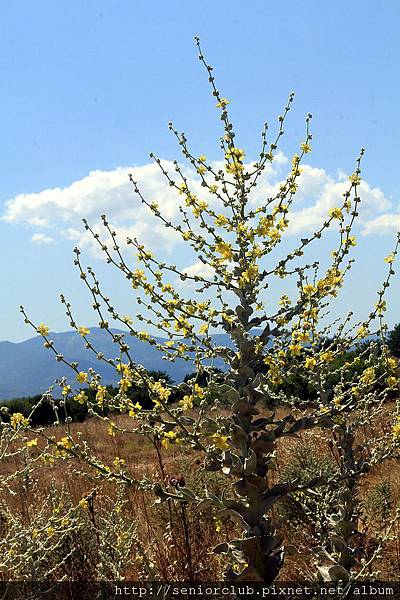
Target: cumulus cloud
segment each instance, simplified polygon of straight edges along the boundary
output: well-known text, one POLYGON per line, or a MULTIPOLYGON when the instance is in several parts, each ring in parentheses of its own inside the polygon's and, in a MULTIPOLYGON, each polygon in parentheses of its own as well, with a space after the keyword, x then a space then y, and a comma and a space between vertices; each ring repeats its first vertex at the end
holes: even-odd
POLYGON ((42 233, 35 233, 34 235, 33 233, 31 240, 33 243, 40 244, 49 244, 54 243, 55 239, 42 233))
MULTIPOLYGON (((349 187, 348 177, 343 171, 339 170, 334 178, 323 169, 302 164, 303 171, 298 180, 298 188, 290 215, 290 224, 288 228, 288 234, 295 234, 308 233, 314 231, 325 221, 329 213, 329 209, 342 204, 343 200, 343 194, 349 187)), ((358 223, 361 227, 362 233, 367 234, 376 232, 368 227, 376 218, 392 208, 391 202, 387 199, 382 191, 378 188, 371 187, 366 181, 362 181, 358 189, 361 200, 359 207, 359 214, 358 223)), ((252 197, 252 204, 260 206, 269 198, 275 196, 279 190, 279 186, 284 182, 284 169, 280 168, 283 162, 275 168, 271 168, 262 175, 256 192, 252 197)))
MULTIPOLYGON (((147 201, 157 203, 167 219, 172 221, 180 217, 179 206, 181 199, 166 181, 158 166, 152 163, 137 167, 121 167, 110 171, 92 170, 87 176, 64 187, 51 188, 42 191, 19 194, 7 201, 2 219, 8 223, 28 225, 35 230, 31 241, 37 243, 49 243, 60 235, 82 246, 95 247, 92 236, 84 230, 81 220, 83 216, 92 224, 96 233, 103 233, 103 228, 98 223, 100 214, 105 213, 120 238, 135 237, 150 247, 163 248, 167 253, 172 251, 179 239, 171 228, 167 228, 150 213, 135 194, 128 175, 132 173, 147 201)), ((297 234, 314 230, 324 221, 330 208, 341 203, 343 193, 348 186, 347 176, 340 170, 334 177, 321 168, 303 165, 304 170, 300 178, 288 233, 297 234)), ((372 187, 363 180, 359 189, 362 200, 359 221, 362 233, 366 235, 378 232, 387 233, 399 227, 400 216, 380 189, 372 187)), ((286 175, 288 159, 280 151, 272 164, 267 166, 252 194, 251 203, 255 205, 263 205, 268 198, 275 195, 286 175)), ((205 191, 198 177, 188 168, 184 172, 193 191, 204 199, 205 191)), ((169 171, 172 177, 178 178, 174 164, 169 161, 162 161, 163 167, 169 171)), ((204 265, 191 265, 188 269, 201 269, 204 265)), ((221 168, 223 163, 213 163, 216 169, 221 168)))
MULTIPOLYGON (((322 224, 329 212, 330 208, 341 205, 343 201, 343 194, 349 187, 349 180, 344 180, 340 173, 337 180, 330 176, 322 169, 317 169, 306 165, 299 181, 299 195, 297 199, 304 203, 304 208, 294 210, 291 216, 291 221, 288 233, 299 233, 313 231, 322 224)), ((370 221, 375 219, 376 215, 391 209, 391 203, 380 189, 371 187, 366 181, 362 181, 358 189, 358 193, 361 199, 358 212, 359 212, 358 224, 364 234, 368 233, 368 225, 370 221)))
POLYGON ((399 212, 395 213, 386 213, 375 218, 366 223, 363 231, 364 235, 380 233, 383 234, 390 233, 394 233, 400 231, 400 213, 399 212))
MULTIPOLYGON (((120 168, 110 171, 92 171, 85 177, 72 183, 66 187, 46 189, 40 192, 20 194, 7 201, 2 219, 9 223, 22 224, 51 231, 53 235, 59 234, 84 246, 95 247, 92 236, 83 227, 82 220, 83 216, 90 222, 97 233, 105 234, 103 228, 97 225, 100 214, 106 214, 121 239, 136 236, 151 246, 156 240, 158 247, 162 246, 167 250, 175 244, 176 238, 171 229, 166 229, 151 214, 147 207, 143 206, 134 192, 128 175, 132 172, 140 184, 143 195, 150 202, 158 202, 165 216, 171 220, 178 214, 178 204, 176 194, 167 184, 158 166, 153 164, 135 168, 120 168)), ((165 161, 162 165, 173 172, 174 165, 165 161)))
POLYGON ((207 279, 213 277, 215 271, 210 265, 202 263, 203 262, 199 261, 183 269, 183 272, 192 277, 197 276, 203 277, 207 279))

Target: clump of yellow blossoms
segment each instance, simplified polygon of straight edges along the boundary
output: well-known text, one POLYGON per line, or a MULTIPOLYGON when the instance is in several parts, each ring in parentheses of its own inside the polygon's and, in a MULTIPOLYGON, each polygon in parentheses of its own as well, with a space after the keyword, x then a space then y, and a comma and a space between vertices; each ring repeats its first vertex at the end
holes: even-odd
POLYGON ((80 326, 79 328, 78 326, 78 331, 81 336, 84 337, 90 334, 90 329, 84 326, 80 326))
POLYGON ((397 416, 395 421, 392 427, 393 440, 397 442, 400 441, 400 416, 397 416))
POLYGON ((49 327, 43 323, 40 323, 37 328, 37 332, 41 335, 43 336, 47 336, 49 332, 49 327))
POLYGON ((29 425, 29 419, 28 419, 21 413, 13 413, 10 420, 12 428, 16 430, 20 427, 25 427, 29 425))
POLYGON ((229 449, 228 438, 227 436, 220 433, 216 433, 211 436, 213 443, 219 450, 223 451, 229 449))

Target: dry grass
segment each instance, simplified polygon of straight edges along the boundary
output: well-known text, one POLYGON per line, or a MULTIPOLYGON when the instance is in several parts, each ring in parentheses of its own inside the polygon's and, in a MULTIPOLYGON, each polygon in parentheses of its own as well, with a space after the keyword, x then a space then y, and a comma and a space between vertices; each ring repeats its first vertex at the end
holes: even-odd
MULTIPOLYGON (((230 538, 240 531, 230 518, 223 517, 220 532, 216 531, 215 514, 209 511, 197 512, 193 506, 170 501, 156 505, 151 494, 128 487, 124 492, 125 503, 123 513, 126 524, 135 523, 135 538, 130 550, 129 566, 123 575, 132 580, 146 577, 164 580, 220 580, 225 566, 223 560, 212 552, 212 547, 223 539, 230 538)), ((60 491, 63 487, 74 505, 92 490, 96 490, 92 507, 93 515, 87 514, 88 540, 92 534, 94 548, 89 553, 81 539, 75 540, 77 561, 69 560, 68 572, 57 572, 57 576, 86 580, 94 576, 96 563, 99 559, 95 529, 116 498, 115 484, 97 477, 94 471, 75 460, 56 460, 52 465, 37 459, 28 479, 21 476, 15 480, 13 487, 14 495, 2 493, 1 505, 33 522, 38 503, 49 494, 54 483, 60 491)), ((162 465, 152 444, 136 434, 117 434, 113 437, 107 434, 107 424, 98 419, 92 418, 83 423, 72 424, 69 429, 74 438, 79 431, 102 462, 111 466, 116 456, 125 460, 127 471, 132 478, 141 479, 144 475, 162 482, 162 470, 167 477, 184 477, 187 486, 200 493, 205 483, 209 490, 218 494, 227 483, 225 476, 203 472, 198 455, 179 446, 162 451, 162 465)), ((278 528, 283 532, 291 549, 280 577, 287 581, 312 576, 314 571, 310 549, 315 543, 313 528, 305 526, 298 530, 288 526, 278 507, 274 514, 278 528)), ((397 461, 391 460, 375 468, 363 479, 360 494, 363 502, 368 503, 383 481, 390 485, 393 508, 400 504, 400 472, 397 461)), ((303 433, 300 439, 280 441, 279 460, 274 477, 277 481, 301 444, 311 444, 319 456, 333 457, 326 436, 317 431, 303 433)), ((388 544, 377 564, 383 579, 394 580, 400 571, 400 542, 398 538, 388 544)), ((360 544, 367 557, 376 547, 382 525, 375 515, 364 516, 360 527, 363 534, 360 544)), ((374 421, 374 431, 386 431, 392 406, 388 405, 384 414, 374 421)), ((21 466, 19 457, 2 464, 2 473, 10 473, 21 466)), ((118 426, 129 428, 132 419, 122 414, 114 419, 118 426)), ((45 433, 58 439, 63 436, 63 427, 48 427, 45 433)), ((360 444, 368 435, 368 431, 358 431, 360 444)))

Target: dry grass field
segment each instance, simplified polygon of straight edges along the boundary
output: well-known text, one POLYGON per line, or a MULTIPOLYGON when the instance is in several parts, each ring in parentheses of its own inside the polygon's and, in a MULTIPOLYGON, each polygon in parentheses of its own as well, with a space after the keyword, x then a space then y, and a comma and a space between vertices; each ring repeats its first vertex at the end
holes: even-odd
MULTIPOLYGON (((3 552, 17 555, 24 543, 23 538, 38 539, 42 545, 54 540, 48 547, 46 569, 54 562, 52 575, 55 579, 90 580, 123 577, 133 580, 143 579, 176 580, 220 580, 225 566, 223 556, 213 554, 212 547, 227 537, 231 538, 240 533, 240 527, 227 516, 218 517, 210 509, 198 510, 191 504, 172 501, 157 504, 153 494, 113 483, 98 477, 95 471, 75 460, 57 460, 50 464, 41 460, 37 448, 32 448, 29 453, 36 458, 11 485, 11 492, 1 491, 0 515, 3 538, 3 552), (14 537, 6 534, 14 526, 14 537), (52 528, 46 524, 56 523, 52 528)), ((173 489, 175 481, 185 481, 186 486, 200 494, 205 484, 209 491, 220 494, 224 487, 229 494, 230 480, 222 475, 203 471, 200 456, 179 446, 156 449, 150 442, 135 434, 107 435, 107 424, 95 417, 71 426, 72 436, 87 440, 94 453, 107 465, 113 465, 116 458, 124 460, 127 472, 132 478, 140 479, 145 476, 166 483, 173 489)), ((318 511, 318 499, 298 497, 279 502, 273 515, 277 528, 285 537, 287 556, 279 579, 287 581, 313 578, 315 574, 315 560, 310 549, 318 544, 315 522, 318 511)), ((360 493, 363 509, 359 525, 360 537, 357 541, 360 557, 370 558, 378 546, 389 521, 400 502, 400 471, 398 461, 393 459, 379 466, 363 478, 360 493)), ((325 434, 315 431, 280 443, 274 479, 290 476, 312 475, 320 469, 329 469, 335 460, 325 434)), ((373 566, 384 580, 396 580, 400 571, 400 533, 397 525, 373 566)), ((2 574, 3 579, 29 578, 30 561, 17 561, 2 574)), ((385 413, 373 422, 374 431, 386 431, 393 406, 388 404, 385 413)), ((2 465, 2 475, 21 469, 21 456, 17 455, 2 465)), ((59 438, 63 433, 60 425, 46 428, 46 434, 59 438)), ((122 427, 131 425, 131 417, 123 415, 115 418, 115 422, 122 427)), ((359 444, 368 438, 368 431, 359 431, 359 444)), ((40 569, 34 573, 37 578, 41 577, 40 569)))

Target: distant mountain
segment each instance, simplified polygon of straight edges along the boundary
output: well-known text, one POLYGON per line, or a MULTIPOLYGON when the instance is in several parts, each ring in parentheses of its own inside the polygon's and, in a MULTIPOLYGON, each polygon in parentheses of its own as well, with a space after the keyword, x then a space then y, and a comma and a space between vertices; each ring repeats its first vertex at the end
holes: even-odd
MULTIPOLYGON (((56 361, 54 352, 43 347, 43 340, 39 335, 23 342, 13 343, 6 341, 0 342, 0 400, 7 400, 18 397, 30 396, 42 393, 58 378, 65 376, 69 381, 74 381, 71 369, 62 363, 56 361)), ((115 370, 103 361, 97 359, 93 352, 85 348, 85 343, 81 336, 74 331, 59 333, 52 333, 48 336, 53 340, 55 349, 69 362, 78 361, 80 370, 85 371, 92 367, 100 374, 105 384, 115 384, 118 379, 115 370)), ((127 334, 125 339, 129 346, 132 358, 147 369, 166 371, 175 382, 181 382, 186 375, 194 370, 192 362, 179 359, 174 362, 164 360, 160 351, 147 343, 127 334)), ((89 338, 95 349, 109 358, 115 358, 119 354, 117 345, 113 343, 111 336, 103 329, 91 327, 89 338)), ((216 334, 211 337, 217 345, 232 347, 232 341, 227 334, 216 334)), ((216 360, 213 365, 223 368, 223 360, 216 360)), ((366 340, 376 339, 377 335, 370 335, 366 340)), ((127 333, 113 328, 113 333, 127 333)), ((164 338, 155 338, 161 343, 164 338)))
MULTIPOLYGON (((68 366, 56 361, 54 353, 43 346, 43 340, 40 336, 36 336, 23 342, 13 343, 6 341, 0 342, 0 400, 6 400, 18 397, 31 396, 46 391, 56 378, 64 376, 73 381, 72 373, 68 366)), ((79 369, 85 371, 92 367, 101 375, 105 384, 115 384, 118 378, 115 370, 103 361, 97 359, 93 352, 85 348, 85 343, 81 336, 74 331, 59 333, 52 333, 48 336, 53 340, 55 349, 64 356, 65 360, 79 362, 79 369)), ((162 352, 150 345, 126 334, 126 340, 130 348, 130 353, 133 359, 148 369, 166 371, 176 383, 183 380, 184 376, 194 370, 191 361, 177 360, 173 363, 162 359, 162 352)), ((106 357, 115 358, 118 354, 118 346, 114 344, 110 335, 105 330, 97 328, 91 328, 90 337, 91 342, 98 352, 103 352, 106 357)), ((217 334, 212 337, 218 345, 231 346, 230 337, 224 334, 217 334)), ((222 361, 213 363, 221 368, 222 361)), ((113 333, 124 333, 115 329, 113 333)), ((157 339, 162 342, 162 337, 157 339)))

